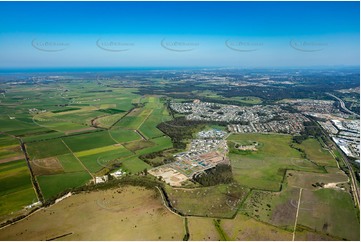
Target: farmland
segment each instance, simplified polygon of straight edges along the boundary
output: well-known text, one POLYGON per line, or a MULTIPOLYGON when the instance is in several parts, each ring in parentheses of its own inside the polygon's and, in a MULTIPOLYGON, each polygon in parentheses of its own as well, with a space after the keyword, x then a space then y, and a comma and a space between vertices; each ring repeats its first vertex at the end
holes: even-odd
POLYGON ((231 135, 228 139, 229 146, 231 150, 229 155, 235 178, 239 183, 247 187, 272 191, 278 191, 281 187, 285 170, 290 169, 319 172, 325 172, 322 168, 317 166, 311 162, 302 158, 301 153, 289 145, 293 136, 287 135, 282 135, 272 134, 268 135, 262 134, 243 134, 241 135, 231 135), (256 151, 239 151, 232 148, 237 143, 241 143, 243 142, 256 142, 259 144, 256 151))
MULTIPOLYGON (((0 116, 0 182, 3 188, 0 193, 0 222, 28 213, 31 209, 25 207, 40 200, 44 205, 35 205, 39 210, 23 220, 0 230, 0 239, 32 239, 43 240, 54 239, 77 240, 97 239, 122 240, 293 240, 341 240, 358 240, 359 234, 356 228, 359 224, 358 209, 351 195, 352 191, 348 174, 341 169, 321 138, 309 135, 297 143, 296 138, 302 135, 274 133, 230 133, 226 122, 189 121, 183 114, 175 112, 171 107, 172 101, 193 102, 204 102, 202 99, 243 106, 262 105, 266 100, 251 93, 226 97, 217 92, 218 84, 211 90, 206 89, 207 84, 202 83, 202 90, 194 91, 184 86, 184 92, 161 93, 157 90, 173 84, 160 77, 144 77, 131 81, 132 74, 123 79, 94 76, 90 73, 80 78, 69 75, 56 81, 40 80, 19 85, 0 83, 6 92, 0 95, 0 105, 5 115, 0 116), (205 151, 214 144, 223 144, 215 150, 222 151, 226 174, 218 173, 219 164, 198 174, 210 183, 203 183, 194 176, 186 177, 189 166, 202 166, 201 159, 206 159, 201 155, 190 155, 189 162, 177 163, 186 166, 179 176, 185 176, 186 181, 178 186, 171 186, 150 170, 158 166, 173 166, 179 157, 188 155, 187 151, 193 148, 194 153, 205 151), (205 141, 198 131, 222 130, 226 135, 205 141), (46 207, 68 191, 76 192, 70 198, 46 207), (121 185, 134 178, 138 183, 121 185), (240 149, 239 146, 252 146, 252 149, 240 149), (224 176, 227 180, 217 179, 224 176)), ((208 112, 214 112, 218 107, 213 105, 208 112)), ((343 158, 340 154, 336 154, 339 160, 343 158)))
POLYGON ((18 140, 10 136, 0 134, 0 182, 1 186, 0 197, 0 219, 2 220, 14 217, 24 212, 23 208, 37 201, 37 197, 31 181, 30 173, 18 140))
POLYGON ((0 197, 0 218, 2 219, 6 218, 10 213, 14 213, 21 209, 25 206, 37 201, 37 198, 31 182, 29 171, 25 160, 19 160, 0 164, 0 174, 1 172, 0 181, 1 186, 0 197))
MULTIPOLYGON (((32 171, 42 194, 46 200, 68 189, 87 184, 98 174, 109 172, 112 164, 120 164, 121 168, 131 174, 136 174, 151 167, 138 158, 141 155, 172 148, 172 142, 155 126, 161 122, 170 118, 161 96, 140 96, 135 88, 109 88, 100 81, 84 80, 80 81, 76 79, 62 80, 45 85, 39 84, 29 84, 21 86, 7 86, 8 90, 6 96, 2 96, 1 104, 6 115, 0 118, 1 131, 7 134, 0 134, 0 162, 13 162, 14 167, 21 161, 22 167, 21 171, 28 177, 28 188, 32 188, 30 176, 26 163, 24 154, 20 147, 20 141, 10 136, 13 135, 20 139, 24 144, 32 171), (36 95, 28 95, 36 91, 36 95)), ((27 199, 29 195, 25 196, 21 205, 13 203, 16 208, 20 209, 36 200, 33 188, 31 199, 27 199)), ((19 187, 17 193, 21 194, 24 186, 19 176, 19 187)), ((1 164, 6 167, 11 171, 10 164, 1 164)), ((109 85, 118 83, 108 80, 109 85)), ((14 168, 12 175, 15 176, 17 170, 14 168)), ((4 173, 4 179, 11 176, 4 173)))

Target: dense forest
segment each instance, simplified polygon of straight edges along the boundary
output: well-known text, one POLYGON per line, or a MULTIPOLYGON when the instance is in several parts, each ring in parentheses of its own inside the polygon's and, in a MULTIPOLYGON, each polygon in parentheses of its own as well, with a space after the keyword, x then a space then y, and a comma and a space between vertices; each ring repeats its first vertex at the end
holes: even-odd
POLYGON ((211 186, 219 184, 227 184, 233 182, 233 180, 232 169, 230 165, 226 164, 218 164, 217 166, 211 169, 206 170, 205 172, 194 176, 193 179, 194 180, 204 186, 211 186))

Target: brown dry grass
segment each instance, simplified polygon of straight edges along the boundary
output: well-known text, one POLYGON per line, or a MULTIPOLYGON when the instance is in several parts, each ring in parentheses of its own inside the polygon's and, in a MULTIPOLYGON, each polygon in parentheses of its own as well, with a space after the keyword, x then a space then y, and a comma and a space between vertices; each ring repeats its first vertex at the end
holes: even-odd
POLYGON ((47 175, 56 174, 64 172, 64 170, 61 164, 57 158, 55 157, 51 157, 50 158, 31 160, 30 163, 34 173, 34 175, 38 176, 39 175, 47 175))
POLYGON ((163 205, 159 194, 152 190, 136 187, 123 187, 123 188, 79 194, 66 199, 59 203, 49 208, 40 210, 26 219, 15 224, 0 230, 0 240, 48 240, 66 234, 72 233, 62 238, 64 240, 182 240, 184 233, 184 228, 183 219, 167 210, 163 205))

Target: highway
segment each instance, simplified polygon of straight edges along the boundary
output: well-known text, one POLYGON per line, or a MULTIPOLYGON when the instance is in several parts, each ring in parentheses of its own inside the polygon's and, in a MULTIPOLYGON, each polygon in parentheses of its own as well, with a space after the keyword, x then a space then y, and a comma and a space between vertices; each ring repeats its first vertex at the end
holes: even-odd
POLYGON ((336 144, 334 144, 339 152, 342 156, 342 160, 343 162, 347 167, 349 171, 350 175, 352 193, 354 197, 355 203, 359 209, 360 206, 360 195, 359 186, 358 186, 356 177, 353 169, 349 162, 347 157, 344 154, 338 147, 336 144))
POLYGON ((360 117, 360 115, 359 115, 356 113, 355 113, 347 108, 345 105, 344 101, 336 96, 332 94, 328 93, 325 93, 328 95, 333 97, 339 101, 342 109, 345 111, 358 117, 360 117))

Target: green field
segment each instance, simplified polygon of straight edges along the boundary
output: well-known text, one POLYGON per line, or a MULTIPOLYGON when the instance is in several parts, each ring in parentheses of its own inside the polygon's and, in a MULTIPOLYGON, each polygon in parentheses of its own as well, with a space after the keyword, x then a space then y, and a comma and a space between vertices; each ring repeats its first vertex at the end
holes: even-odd
POLYGON ((31 143, 26 144, 27 151, 29 155, 30 159, 38 159, 56 156, 66 154, 70 152, 69 150, 63 142, 62 139, 51 139, 53 140, 42 141, 31 143))
POLYGON ((154 109, 143 108, 139 108, 141 109, 136 109, 134 110, 126 116, 121 119, 116 125, 118 127, 120 127, 134 130, 139 128, 152 112, 153 110, 154 109))
POLYGON ((119 143, 129 142, 131 141, 140 140, 141 138, 135 131, 126 129, 116 128, 117 129, 112 129, 108 131, 111 137, 119 143))
POLYGON ((121 160, 121 166, 125 171, 130 172, 133 174, 144 171, 144 169, 149 169, 152 167, 146 163, 138 158, 136 157, 131 157, 133 158, 129 158, 121 160))
POLYGON ((164 135, 160 130, 155 127, 160 123, 163 122, 170 120, 170 117, 168 111, 164 108, 162 104, 158 103, 159 107, 156 107, 151 114, 145 121, 140 128, 140 130, 146 137, 151 138, 159 137, 164 135))
POLYGON ((267 134, 238 134, 229 136, 228 143, 230 150, 229 156, 233 170, 234 177, 239 184, 252 188, 268 190, 273 191, 277 191, 281 188, 282 182, 286 169, 291 169, 318 172, 325 172, 322 168, 317 166, 311 162, 303 159, 301 153, 295 149, 291 148, 289 144, 292 142, 292 136, 288 135, 267 134), (235 144, 245 142, 256 142, 260 145, 257 146, 257 151, 239 151, 234 148, 235 144))
POLYGON ((313 138, 309 138, 301 143, 300 145, 296 145, 296 147, 298 147, 302 149, 306 154, 307 158, 321 166, 332 166, 337 167, 337 165, 336 161, 329 152, 328 150, 325 150, 317 140, 313 138))
POLYGON ((161 151, 167 149, 169 149, 173 147, 173 145, 170 138, 166 136, 162 136, 164 137, 155 138, 150 140, 151 142, 155 143, 155 145, 151 147, 146 148, 139 150, 135 151, 138 156, 145 154, 161 151))
POLYGON ((18 140, 12 137, 6 135, 0 134, 0 163, 13 160, 18 160, 25 157, 22 151, 18 140))
MULTIPOLYGON (((183 187, 164 185, 170 206, 187 218, 171 213, 164 205, 164 195, 155 190, 129 186, 78 194, 48 208, 43 209, 28 218, 6 228, 9 232, 7 236, 1 233, 2 238, 32 238, 47 240, 70 232, 74 233, 60 239, 78 240, 84 238, 108 238, 112 240, 122 239, 181 240, 189 230, 190 240, 291 240, 294 231, 297 240, 359 240, 359 217, 352 198, 349 177, 338 168, 335 160, 319 142, 318 137, 305 139, 301 144, 294 143, 292 135, 276 134, 246 134, 231 134, 227 140, 229 148, 228 158, 232 169, 233 179, 232 183, 205 187, 194 181, 187 181, 183 187), (240 145, 255 145, 256 150, 239 150, 240 145), (53 207, 61 208, 62 213, 54 212, 53 207), (100 200, 106 208, 98 205, 100 200), (299 216, 296 221, 297 208, 299 216)), ((253 93, 227 97, 215 90, 210 90, 207 79, 198 84, 199 90, 175 90, 164 95, 160 93, 165 85, 174 85, 158 73, 151 73, 148 78, 130 74, 99 77, 94 73, 88 73, 81 77, 68 73, 60 78, 47 77, 46 83, 41 80, 25 82, 20 85, 9 84, 5 81, 0 83, 0 90, 5 90, 0 97, 1 116, 0 121, 0 219, 3 221, 26 213, 23 207, 38 201, 20 142, 24 142, 33 174, 46 201, 69 189, 90 183, 93 177, 108 174, 118 168, 126 172, 124 180, 135 178, 157 184, 145 171, 169 161, 178 150, 173 147, 172 139, 156 128, 158 124, 173 119, 166 106, 173 101, 183 101, 190 102, 197 99, 247 106, 269 102, 269 99, 255 97, 253 93), (150 86, 143 84, 151 80, 150 86)), ((227 126, 208 123, 197 126, 206 129, 215 128, 227 131, 227 126)), ((122 179, 103 185, 122 184, 122 179)), ((177 136, 172 136, 177 147, 177 136)), ((176 112, 175 117, 185 116, 176 112)), ((191 125, 188 130, 196 130, 191 125)), ((340 159, 342 155, 335 151, 340 159)))
POLYGON ((75 158, 73 154, 67 154, 58 156, 57 157, 61 164, 64 169, 65 172, 71 172, 84 171, 84 169, 80 162, 75 158))
POLYGON ((88 156, 100 153, 109 152, 107 151, 121 150, 123 148, 124 150, 124 147, 120 145, 116 144, 118 145, 112 145, 96 148, 87 150, 74 153, 75 156, 77 157, 88 156))
POLYGON ((68 173, 52 175, 38 176, 37 179, 39 183, 42 193, 45 199, 48 199, 69 188, 73 188, 78 187, 87 183, 91 178, 91 176, 86 172, 75 172, 71 173, 68 173))
POLYGON ((102 147, 116 144, 116 142, 112 139, 107 131, 102 131, 98 132, 95 132, 87 134, 84 134, 73 136, 63 138, 64 141, 69 147, 73 152, 86 151, 84 150, 94 149, 100 147, 102 147))
POLYGON ((18 160, 0 164, 0 182, 1 186, 0 195, 0 218, 11 213, 24 208, 24 206, 29 205, 37 201, 37 198, 34 189, 32 185, 29 171, 25 160, 18 160))
POLYGON ((358 211, 354 207, 352 199, 349 193, 340 190, 330 189, 321 189, 312 191, 309 190, 305 190, 302 195, 303 206, 300 210, 298 224, 302 225, 314 230, 329 234, 348 240, 359 240, 360 234, 359 219, 357 215, 358 211))
POLYGON ((90 172, 95 173, 104 168, 105 167, 109 167, 111 163, 122 158, 131 156, 134 154, 122 146, 117 146, 117 149, 89 155, 78 157, 81 161, 90 171, 90 172))

